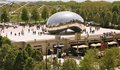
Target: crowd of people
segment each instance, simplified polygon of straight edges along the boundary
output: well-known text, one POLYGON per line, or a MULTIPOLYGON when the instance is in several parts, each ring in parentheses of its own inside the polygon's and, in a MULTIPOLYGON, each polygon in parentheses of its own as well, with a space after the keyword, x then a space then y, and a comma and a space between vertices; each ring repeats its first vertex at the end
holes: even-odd
POLYGON ((88 36, 86 37, 89 37, 89 34, 93 34, 101 29, 99 28, 101 27, 94 27, 90 26, 89 29, 84 29, 83 32, 84 33, 88 36))
MULTIPOLYGON (((0 35, 5 36, 13 37, 14 36, 24 36, 33 35, 31 36, 38 35, 38 36, 45 35, 46 34, 47 36, 46 32, 47 33, 46 25, 25 25, 27 26, 23 25, 18 25, 12 24, 14 25, 9 25, 0 27, 0 35)), ((82 33, 84 35, 88 37, 93 34, 102 34, 104 36, 112 36, 116 34, 115 30, 111 30, 111 33, 110 31, 103 28, 90 26, 86 26, 82 33)))
POLYGON ((7 35, 16 36, 24 36, 26 34, 39 35, 45 34, 46 32, 47 31, 45 26, 43 25, 35 25, 31 26, 29 25, 25 26, 15 25, 17 26, 11 25, 13 26, 4 26, 0 28, 0 35, 2 35, 9 36, 7 35))
MULTIPOLYGON (((85 34, 87 37, 90 37, 90 35, 97 34, 98 33, 98 35, 99 35, 100 32, 101 32, 100 36, 97 36, 98 39, 99 37, 110 37, 110 36, 115 36, 116 35, 116 32, 115 31, 108 31, 108 30, 107 31, 106 30, 105 31, 101 29, 100 27, 92 27, 92 26, 89 26, 90 27, 83 30, 83 34, 85 34), (102 31, 101 30, 102 30, 102 31), (98 32, 99 32, 99 33, 98 32)), ((86 26, 87 27, 87 26, 86 26)))
POLYGON ((103 33, 103 36, 107 36, 105 37, 109 36, 113 36, 117 33, 115 32, 111 32, 113 31, 109 32, 103 33))

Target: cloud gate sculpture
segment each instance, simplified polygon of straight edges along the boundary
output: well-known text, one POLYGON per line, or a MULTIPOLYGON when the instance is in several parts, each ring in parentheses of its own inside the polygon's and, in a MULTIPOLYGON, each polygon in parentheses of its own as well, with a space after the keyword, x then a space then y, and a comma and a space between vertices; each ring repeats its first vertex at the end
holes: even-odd
POLYGON ((63 12, 58 12, 54 14, 50 17, 48 19, 47 24, 46 22, 47 29, 50 34, 56 34, 68 29, 70 29, 76 32, 79 32, 85 28, 83 22, 84 22, 83 18, 79 15, 73 12, 67 11, 61 11, 63 12))

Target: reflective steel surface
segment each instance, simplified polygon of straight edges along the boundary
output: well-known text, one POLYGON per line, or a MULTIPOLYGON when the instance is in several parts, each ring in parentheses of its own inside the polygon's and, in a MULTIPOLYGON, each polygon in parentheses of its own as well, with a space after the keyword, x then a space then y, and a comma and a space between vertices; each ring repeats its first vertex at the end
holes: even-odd
POLYGON ((51 25, 51 26, 55 25, 56 26, 57 25, 66 23, 67 22, 74 21, 78 20, 76 21, 84 22, 83 18, 79 15, 73 12, 67 11, 61 11, 63 12, 59 12, 54 14, 50 17, 49 18, 47 22, 47 25, 51 25))

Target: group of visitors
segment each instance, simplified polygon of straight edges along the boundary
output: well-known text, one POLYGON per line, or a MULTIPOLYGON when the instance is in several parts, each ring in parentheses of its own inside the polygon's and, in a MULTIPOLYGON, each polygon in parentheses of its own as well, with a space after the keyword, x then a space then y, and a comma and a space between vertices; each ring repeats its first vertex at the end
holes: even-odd
POLYGON ((111 32, 113 31, 109 32, 103 33, 103 36, 107 37, 108 36, 113 36, 117 33, 115 32, 111 32))
POLYGON ((19 26, 19 25, 15 27, 13 26, 6 26, 8 27, 4 26, 5 27, 1 28, 0 33, 0 35, 3 34, 7 35, 6 36, 10 35, 19 36, 24 36, 26 34, 39 35, 46 34, 44 33, 48 30, 45 29, 45 26, 40 26, 42 25, 36 26, 37 25, 31 26, 19 26))
POLYGON ((10 33, 10 35, 13 35, 18 36, 16 35, 21 36, 21 35, 24 36, 24 30, 22 29, 23 30, 17 33, 14 33, 14 35, 12 30, 10 33))
POLYGON ((97 31, 100 30, 100 27, 94 27, 90 26, 89 30, 85 29, 84 28, 83 33, 84 31, 87 36, 88 38, 89 36, 89 34, 93 34, 97 31))

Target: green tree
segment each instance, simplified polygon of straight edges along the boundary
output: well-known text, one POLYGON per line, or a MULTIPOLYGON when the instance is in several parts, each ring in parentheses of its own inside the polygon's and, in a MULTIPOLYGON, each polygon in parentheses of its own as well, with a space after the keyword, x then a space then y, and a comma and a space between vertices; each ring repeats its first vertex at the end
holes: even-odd
POLYGON ((63 7, 57 7, 59 8, 58 11, 65 11, 66 10, 65 6, 61 6, 63 7))
POLYGON ((118 16, 117 24, 120 26, 120 16, 118 16))
POLYGON ((31 19, 35 21, 35 24, 40 18, 40 16, 38 10, 36 8, 32 11, 31 16, 32 14, 31 19))
POLYGON ((1 46, 5 44, 12 45, 10 40, 6 37, 4 37, 0 36, 0 47, 3 47, 1 46))
POLYGON ((112 15, 111 12, 108 11, 105 15, 104 23, 105 22, 104 24, 107 25, 104 27, 109 27, 109 23, 110 23, 112 19, 112 15))
POLYGON ((5 44, 12 45, 11 41, 6 37, 2 37, 2 44, 5 44))
MULTIPOLYGON (((16 49, 16 45, 15 47, 11 47, 9 51, 4 60, 4 70, 13 70, 14 67, 13 66, 15 59, 16 55, 17 57, 18 50, 16 49)), ((10 47, 10 46, 9 45, 9 47, 10 47)))
POLYGON ((3 41, 3 37, 1 35, 0 37, 0 47, 2 47, 3 41))
POLYGON ((97 55, 98 51, 97 49, 91 49, 89 50, 88 50, 84 57, 84 58, 80 63, 80 70, 98 70, 99 69, 97 65, 98 65, 98 59, 97 61, 98 57, 98 53, 97 55))
POLYGON ((115 54, 113 56, 115 63, 115 67, 120 66, 120 48, 116 47, 114 48, 112 48, 112 51, 114 52, 111 52, 115 54))
POLYGON ((115 57, 116 57, 115 53, 113 49, 107 49, 105 52, 105 56, 101 59, 100 64, 100 66, 101 70, 106 70, 104 69, 110 70, 114 70, 114 69, 116 65, 115 57))
POLYGON ((112 10, 112 12, 116 12, 119 13, 119 6, 117 5, 113 5, 112 10))
POLYGON ((1 46, 3 47, 1 48, 0 49, 0 67, 1 69, 5 67, 4 66, 5 61, 4 61, 9 52, 11 46, 7 44, 5 44, 1 46))
POLYGON ((26 44, 28 45, 25 47, 25 50, 28 56, 31 57, 34 51, 30 44, 26 44))
POLYGON ((25 8, 22 9, 21 18, 23 21, 28 23, 29 19, 29 14, 27 9, 25 8))
POLYGON ((28 56, 29 57, 33 58, 35 61, 39 62, 43 60, 43 57, 40 51, 36 50, 33 50, 33 49, 30 44, 26 44, 28 45, 25 47, 25 50, 28 56))
POLYGON ((107 26, 105 24, 105 14, 106 10, 105 12, 104 10, 100 12, 100 19, 101 17, 100 22, 101 26, 103 27, 107 26))
MULTIPOLYGON (((39 70, 46 70, 46 61, 42 60, 39 65, 39 70)), ((47 60, 47 70, 52 70, 52 69, 50 61, 47 60)))
POLYGON ((16 18, 16 19, 17 24, 20 20, 20 15, 21 14, 17 13, 16 18))
POLYGON ((90 10, 87 16, 87 21, 92 21, 93 19, 93 14, 90 10))
MULTIPOLYGON (((4 64, 5 66, 6 60, 8 55, 13 55, 11 54, 10 53, 11 48, 13 48, 13 47, 10 40, 8 38, 0 36, 0 69, 4 69, 4 64)), ((7 67, 6 66, 6 68, 7 68, 7 67)))
POLYGON ((11 45, 12 45, 11 41, 6 37, 4 37, 0 36, 0 47, 1 47, 6 44, 11 45))
POLYGON ((41 14, 42 20, 43 18, 46 22, 46 18, 47 19, 49 15, 47 7, 44 7, 41 14))
POLYGON ((115 12, 113 12, 112 21, 111 20, 112 24, 116 25, 117 24, 118 14, 115 12))
POLYGON ((87 20, 87 15, 86 10, 82 10, 80 13, 80 14, 85 21, 87 20))
POLYGON ((98 12, 94 17, 93 20, 94 22, 99 23, 100 23, 100 16, 98 12))
POLYGON ((21 52, 20 50, 15 59, 15 61, 13 66, 14 66, 13 70, 23 70, 25 66, 26 62, 26 60, 28 57, 27 53, 25 52, 27 51, 22 50, 21 52))
POLYGON ((41 53, 39 52, 41 51, 35 50, 34 51, 32 55, 32 57, 35 61, 39 62, 43 60, 43 57, 41 53))
POLYGON ((17 54, 17 49, 12 45, 10 45, 6 43, 1 45, 3 46, 0 48, 0 69, 1 69, 4 70, 2 69, 7 70, 12 70, 15 57, 17 54))
POLYGON ((9 20, 9 16, 6 10, 3 10, 3 13, 1 15, 1 22, 5 22, 3 23, 9 22, 10 18, 9 20))
POLYGON ((35 62, 30 56, 26 61, 26 63, 24 69, 25 70, 35 70, 35 62))
POLYGON ((78 70, 78 66, 75 60, 70 58, 68 59, 67 59, 64 61, 62 67, 61 65, 61 70, 78 70))
POLYGON ((51 15, 56 13, 57 12, 56 8, 52 8, 51 13, 51 15))
POLYGON ((78 9, 77 8, 76 13, 80 15, 80 9, 78 9))

